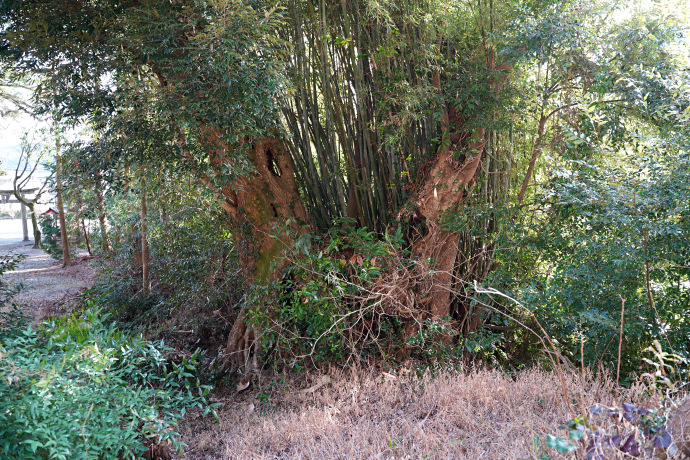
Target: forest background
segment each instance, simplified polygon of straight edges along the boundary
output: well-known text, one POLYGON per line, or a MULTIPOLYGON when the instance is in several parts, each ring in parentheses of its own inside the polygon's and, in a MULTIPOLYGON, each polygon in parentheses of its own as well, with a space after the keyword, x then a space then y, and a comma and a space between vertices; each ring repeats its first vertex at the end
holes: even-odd
POLYGON ((676 381, 685 379, 689 349, 690 229, 690 76, 689 9, 683 2, 544 1, 475 0, 328 1, 144 0, 4 0, 0 2, 2 83, 33 88, 32 111, 53 125, 42 148, 55 154, 56 187, 66 191, 68 226, 82 232, 84 218, 98 223, 90 242, 106 273, 90 292, 91 302, 128 327, 184 349, 203 348, 205 376, 216 383, 236 371, 245 378, 263 370, 313 369, 329 364, 412 363, 431 368, 475 361, 511 369, 536 364, 590 369, 629 384, 650 367, 640 357, 673 356, 676 381), (61 134, 77 125, 83 132, 76 141, 61 134))

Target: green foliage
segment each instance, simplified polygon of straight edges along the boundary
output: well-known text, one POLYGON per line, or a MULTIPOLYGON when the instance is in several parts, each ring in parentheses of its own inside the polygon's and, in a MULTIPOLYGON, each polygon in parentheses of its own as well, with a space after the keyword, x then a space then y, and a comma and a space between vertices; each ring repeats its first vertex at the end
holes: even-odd
POLYGON ((577 449, 577 446, 570 443, 567 439, 560 437, 555 437, 552 435, 548 434, 545 442, 545 446, 556 449, 559 453, 564 454, 571 452, 577 449))
POLYGON ((25 314, 12 300, 22 289, 23 285, 13 285, 2 279, 7 272, 15 270, 19 262, 25 258, 25 255, 18 255, 10 253, 6 253, 0 256, 0 341, 16 332, 17 327, 22 327, 27 323, 29 318, 25 314))
POLYGON ((419 359, 422 363, 441 366, 452 365, 460 359, 465 351, 491 354, 501 336, 482 330, 462 338, 447 317, 433 322, 418 305, 418 298, 427 288, 425 273, 420 272, 406 249, 402 230, 398 228, 380 237, 367 229, 350 227, 345 220, 343 226, 332 230, 323 237, 304 233, 298 240, 294 253, 288 254, 289 262, 283 270, 281 279, 264 286, 255 287, 244 303, 250 306, 248 321, 255 325, 262 342, 262 350, 268 358, 295 368, 306 364, 318 366, 328 361, 366 360, 373 357, 394 360, 405 357, 419 359), (269 307, 265 299, 274 299, 269 307))
MULTIPOLYGON (((513 294, 525 304, 572 360, 616 370, 621 329, 621 375, 637 371, 641 353, 657 340, 671 353, 687 356, 687 312, 690 307, 688 260, 688 199, 690 192, 686 114, 690 106, 687 52, 677 50, 684 40, 677 30, 688 26, 661 20, 657 11, 644 15, 631 14, 627 20, 615 25, 604 19, 612 17, 607 4, 572 4, 574 12, 557 11, 555 6, 534 2, 514 24, 516 34, 525 34, 525 43, 515 42, 505 51, 522 61, 540 63, 523 81, 526 97, 533 90, 551 128, 531 146, 540 155, 528 200, 496 225, 503 230, 497 237, 495 257, 500 267, 486 282, 513 294), (571 15, 579 8, 592 8, 593 15, 571 15)), ((530 347, 529 339, 514 336, 513 350, 523 353, 530 347)), ((507 307, 502 310, 528 322, 531 316, 507 307)))
POLYGON ((295 259, 283 272, 282 279, 257 289, 253 303, 260 305, 260 299, 270 297, 272 292, 280 293, 272 309, 255 308, 251 312, 251 322, 257 325, 262 332, 263 350, 277 350, 278 354, 286 353, 286 360, 292 365, 298 365, 304 358, 311 357, 315 362, 331 359, 342 359, 351 353, 360 353, 377 344, 377 335, 380 330, 391 332, 397 325, 395 319, 371 326, 366 326, 378 316, 370 301, 358 298, 366 289, 371 289, 384 270, 393 268, 401 242, 402 233, 398 232, 386 240, 378 240, 375 234, 364 228, 354 229, 333 229, 325 238, 309 234, 302 235, 297 242, 295 259))
MULTIPOLYGON (((106 276, 96 289, 118 317, 165 330, 174 311, 194 325, 197 340, 220 341, 240 305, 254 306, 249 319, 262 331, 263 351, 290 362, 382 355, 444 360, 466 352, 487 353, 499 348, 528 356, 537 340, 518 325, 539 320, 571 359, 611 366, 618 358, 618 334, 623 330, 623 373, 633 372, 638 360, 631 359, 659 339, 672 354, 688 355, 688 234, 690 81, 681 25, 654 5, 648 15, 611 1, 408 1, 290 2, 285 9, 265 1, 77 2, 70 0, 7 0, 0 2, 0 60, 9 69, 41 77, 35 96, 39 111, 65 123, 89 122, 92 137, 72 144, 65 153, 68 182, 77 192, 70 203, 84 216, 102 216, 100 194, 105 191, 115 254, 106 276), (252 184, 245 196, 233 196, 262 165, 251 162, 246 150, 263 136, 282 137, 313 224, 326 235, 302 235, 280 280, 245 293, 245 274, 268 278, 270 258, 283 246, 220 214, 218 198, 242 219, 265 184, 252 184), (404 243, 401 233, 383 236, 395 220, 433 196, 416 196, 436 166, 459 170, 476 152, 466 152, 467 144, 480 130, 485 141, 477 171, 456 195, 441 223, 408 212, 419 233, 404 243), (407 249, 436 230, 459 236, 450 317, 438 322, 428 321, 428 281, 407 249), (147 240, 151 251, 152 295, 140 289, 142 230, 138 193, 148 183, 149 207, 147 240), (471 291, 474 280, 485 281, 521 300, 531 310, 519 311, 471 291), (360 230, 338 230, 341 216, 356 216, 360 230), (455 159, 443 165, 436 164, 438 147, 451 149, 455 159), (249 258, 262 250, 266 254, 253 268, 249 258)), ((260 211, 271 220, 270 201, 260 211)))
POLYGON ((98 171, 96 163, 111 166, 120 162, 146 164, 176 161, 179 168, 187 167, 197 171, 209 171, 209 160, 217 150, 226 150, 208 132, 216 132, 231 149, 221 166, 231 171, 246 158, 237 145, 247 136, 254 138, 266 135, 268 129, 277 125, 278 104, 285 91, 282 60, 286 47, 274 32, 282 24, 283 10, 264 2, 188 1, 167 3, 149 2, 129 4, 109 0, 85 4, 64 0, 45 0, 15 1, 0 2, 0 18, 5 25, 0 57, 9 68, 42 76, 34 95, 38 112, 51 115, 65 123, 92 122, 98 136, 80 146, 82 155, 92 172, 98 171))
POLYGON ((148 177, 147 181, 152 192, 149 196, 149 212, 147 216, 147 235, 151 258, 152 292, 146 296, 141 293, 141 265, 135 262, 136 255, 141 252, 140 202, 135 190, 110 190, 106 202, 113 250, 103 262, 104 271, 91 291, 104 307, 119 320, 144 330, 149 334, 178 339, 182 338, 189 343, 215 350, 226 338, 235 309, 244 295, 245 272, 239 262, 238 251, 235 245, 238 234, 243 236, 243 230, 232 223, 228 217, 215 208, 215 197, 205 189, 194 184, 188 175, 169 170, 164 174, 148 177), (176 335, 176 329, 193 330, 194 334, 176 335))
POLYGON ((12 286, 8 286, 6 280, 5 282, 2 278, 6 273, 15 270, 21 261, 27 257, 24 255, 19 255, 8 252, 0 255, 0 302, 4 303, 10 299, 13 294, 13 290, 12 286))
POLYGON ((624 329, 626 362, 632 363, 653 339, 662 337, 673 350, 686 354, 688 327, 685 317, 690 304, 686 285, 689 273, 685 263, 688 259, 686 240, 690 232, 687 222, 687 200, 690 195, 690 181, 687 174, 688 160, 682 156, 672 159, 673 164, 646 158, 626 156, 625 167, 599 166, 581 163, 574 173, 563 173, 563 180, 557 181, 549 198, 554 213, 551 218, 559 221, 559 225, 547 226, 533 240, 534 247, 541 251, 541 263, 549 269, 540 282, 524 291, 529 304, 539 306, 538 315, 544 318, 550 332, 575 352, 582 332, 587 346, 586 363, 592 364, 601 359, 611 362, 616 359, 616 346, 606 346, 617 338, 620 325, 621 298, 626 300, 624 329))
POLYGON ((197 352, 178 363, 170 362, 164 356, 172 351, 160 343, 154 343, 119 332, 103 312, 93 306, 81 316, 44 324, 40 333, 27 328, 10 337, 3 337, 0 346, 0 452, 4 458, 53 458, 57 459, 88 458, 138 458, 144 450, 144 439, 166 440, 179 447, 174 430, 177 421, 189 407, 204 407, 209 389, 194 377, 199 357, 197 352))
POLYGON ((58 260, 62 260, 62 249, 60 246, 60 232, 59 221, 56 216, 50 215, 45 215, 40 217, 39 224, 41 230, 42 238, 41 246, 51 257, 58 260))
POLYGON ((168 300, 173 305, 181 305, 191 303, 217 308, 232 302, 232 293, 241 288, 242 278, 234 244, 235 240, 231 225, 226 216, 217 212, 197 212, 178 213, 165 224, 162 219, 153 219, 150 226, 150 248, 154 261, 152 268, 161 287, 174 289, 174 296, 168 300))

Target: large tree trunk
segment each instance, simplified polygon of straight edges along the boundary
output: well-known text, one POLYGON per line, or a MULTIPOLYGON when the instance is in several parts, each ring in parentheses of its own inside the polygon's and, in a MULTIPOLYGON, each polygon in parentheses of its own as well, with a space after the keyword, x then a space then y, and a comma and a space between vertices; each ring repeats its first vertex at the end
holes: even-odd
MULTIPOLYGON (((298 193, 292 161, 279 138, 263 138, 251 144, 251 149, 248 153, 249 159, 255 169, 255 174, 230 187, 222 187, 221 192, 224 197, 224 209, 228 210, 240 221, 245 221, 251 228, 255 242, 251 252, 256 252, 257 257, 244 256, 248 282, 266 282, 278 275, 281 251, 293 243, 293 236, 303 233, 303 226, 308 223, 308 216, 298 193), (275 225, 288 225, 291 232, 275 237, 275 225)), ((231 371, 244 366, 247 373, 255 370, 258 339, 255 329, 245 322, 244 310, 238 316, 228 338, 226 352, 225 368, 231 371)), ((218 157, 215 162, 222 164, 218 157)))
MULTIPOLYGON (((275 272, 275 263, 282 250, 292 244, 291 235, 300 234, 304 225, 309 221, 307 214, 298 192, 292 161, 281 140, 273 137, 267 137, 248 144, 247 156, 254 169, 254 173, 229 186, 215 187, 209 179, 205 180, 206 185, 216 189, 223 208, 236 218, 239 223, 246 223, 251 227, 251 231, 255 246, 244 252, 257 254, 255 258, 245 254, 247 279, 251 282, 269 280, 275 272), (273 237, 276 226, 289 224, 290 234, 281 234, 279 239, 273 237)), ((211 133, 206 140, 214 152, 211 157, 211 164, 220 171, 225 167, 228 160, 221 148, 222 144, 217 134, 211 133)))
MULTIPOLYGON (((441 219, 446 212, 456 210, 460 205, 481 162, 484 146, 486 142, 484 129, 480 128, 467 139, 468 133, 462 133, 463 115, 453 108, 445 106, 441 120, 442 141, 439 151, 421 188, 417 195, 416 206, 416 217, 426 223, 427 234, 413 246, 413 253, 420 262, 422 270, 431 274, 432 287, 428 301, 427 309, 432 321, 449 316, 455 268, 458 252, 459 234, 442 229, 441 219), (455 151, 458 145, 461 149, 464 143, 466 149, 462 152, 455 151)), ((433 85, 437 91, 441 92, 441 73, 437 70, 433 76, 433 85)), ((439 33, 438 51, 441 51, 442 37, 439 33)))
POLYGON ((459 237, 457 233, 448 231, 442 228, 441 221, 443 214, 460 206, 480 163, 485 142, 485 132, 483 128, 475 132, 465 154, 465 162, 459 163, 454 153, 449 147, 442 147, 420 191, 416 202, 417 218, 425 221, 428 233, 413 246, 413 253, 421 264, 421 269, 431 274, 433 283, 428 304, 428 312, 434 321, 449 315, 455 266, 458 253, 458 245, 459 237))

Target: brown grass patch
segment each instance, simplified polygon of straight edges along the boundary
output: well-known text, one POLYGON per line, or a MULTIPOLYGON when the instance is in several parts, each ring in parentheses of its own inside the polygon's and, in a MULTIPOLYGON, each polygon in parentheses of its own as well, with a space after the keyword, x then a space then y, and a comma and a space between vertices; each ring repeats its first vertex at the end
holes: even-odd
MULTIPOLYGON (((553 372, 535 369, 518 372, 513 378, 499 371, 478 369, 464 372, 447 371, 434 378, 416 378, 403 369, 397 375, 371 371, 334 371, 329 373, 330 382, 318 387, 323 377, 315 375, 298 385, 294 382, 272 387, 270 398, 258 398, 260 391, 253 387, 245 396, 224 398, 218 412, 222 420, 219 424, 209 417, 204 419, 197 413, 190 414, 181 423, 182 440, 188 444, 184 459, 313 459, 430 458, 515 459, 532 458, 547 453, 554 458, 567 458, 544 446, 546 435, 568 436, 557 426, 574 417, 567 405, 558 376, 553 372), (534 436, 541 438, 540 448, 535 450, 534 436)), ((571 407, 576 413, 595 404, 615 405, 614 386, 610 381, 596 381, 588 377, 583 385, 578 375, 565 375, 565 390, 571 407)), ((645 394, 642 386, 623 391, 618 400, 644 403, 645 394)))

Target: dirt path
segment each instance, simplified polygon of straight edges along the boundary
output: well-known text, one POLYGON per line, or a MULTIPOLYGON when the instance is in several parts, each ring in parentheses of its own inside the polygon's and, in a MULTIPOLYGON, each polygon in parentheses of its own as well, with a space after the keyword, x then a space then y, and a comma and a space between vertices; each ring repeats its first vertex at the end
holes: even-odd
POLYGON ((5 254, 9 252, 16 254, 23 254, 28 257, 21 262, 16 270, 3 275, 3 279, 11 283, 20 283, 24 284, 24 290, 14 299, 20 304, 24 305, 30 315, 35 318, 34 323, 38 323, 42 319, 49 315, 54 315, 60 311, 60 307, 75 297, 84 290, 92 286, 98 271, 90 266, 88 256, 84 253, 78 253, 73 266, 63 269, 61 261, 53 259, 43 250, 32 249, 32 245, 23 243, 0 246, 0 254, 5 254))

